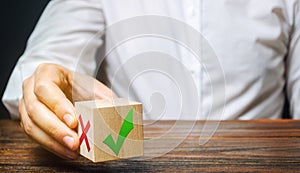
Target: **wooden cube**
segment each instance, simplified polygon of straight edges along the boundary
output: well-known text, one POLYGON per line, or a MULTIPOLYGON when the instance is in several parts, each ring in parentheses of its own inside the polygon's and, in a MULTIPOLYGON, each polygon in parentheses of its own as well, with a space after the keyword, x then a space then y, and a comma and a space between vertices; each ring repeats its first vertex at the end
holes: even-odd
POLYGON ((144 147, 143 141, 144 139, 143 128, 142 105, 141 103, 131 101, 124 99, 114 99, 110 100, 99 100, 76 102, 75 104, 76 114, 79 121, 78 128, 78 134, 80 138, 80 154, 93 161, 96 162, 141 156, 143 155, 144 147))

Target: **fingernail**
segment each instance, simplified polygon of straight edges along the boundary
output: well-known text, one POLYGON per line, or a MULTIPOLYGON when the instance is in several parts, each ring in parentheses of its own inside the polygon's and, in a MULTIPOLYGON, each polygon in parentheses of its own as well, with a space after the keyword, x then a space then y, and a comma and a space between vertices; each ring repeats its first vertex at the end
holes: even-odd
POLYGON ((71 149, 73 149, 74 141, 74 139, 73 138, 69 136, 65 136, 63 139, 64 143, 71 149))
POLYGON ((64 118, 64 121, 68 124, 66 125, 71 126, 72 123, 74 119, 70 114, 65 114, 63 118, 64 118))
POLYGON ((66 156, 71 159, 75 159, 79 157, 77 156, 79 156, 77 152, 72 151, 68 150, 66 150, 66 156))

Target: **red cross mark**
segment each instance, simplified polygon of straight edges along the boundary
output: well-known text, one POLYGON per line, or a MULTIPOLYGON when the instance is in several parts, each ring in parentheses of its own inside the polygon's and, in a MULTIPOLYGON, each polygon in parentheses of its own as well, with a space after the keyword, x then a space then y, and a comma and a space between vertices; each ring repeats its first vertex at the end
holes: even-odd
POLYGON ((89 120, 84 128, 84 126, 82 118, 81 114, 79 117, 80 124, 82 131, 82 133, 79 140, 80 142, 80 146, 82 143, 84 138, 88 151, 89 153, 90 149, 89 142, 87 137, 87 133, 90 127, 90 122, 89 120))

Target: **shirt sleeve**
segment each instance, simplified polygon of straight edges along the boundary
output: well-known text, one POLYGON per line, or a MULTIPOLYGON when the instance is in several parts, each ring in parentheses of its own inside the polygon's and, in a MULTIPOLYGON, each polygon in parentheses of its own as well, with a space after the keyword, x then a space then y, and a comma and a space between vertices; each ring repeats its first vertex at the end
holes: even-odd
POLYGON ((289 53, 287 57, 286 65, 287 88, 288 96, 290 104, 290 111, 293 119, 300 119, 300 12, 299 1, 296 1, 298 2, 294 4, 293 23, 293 28, 291 38, 290 40, 289 53))
POLYGON ((10 113, 12 118, 19 119, 18 102, 22 95, 22 84, 23 80, 32 75, 38 65, 42 63, 52 63, 59 64, 71 70, 93 76, 95 76, 98 62, 99 61, 96 56, 103 42, 102 37, 104 30, 104 20, 101 1, 97 0, 51 0, 47 6, 27 43, 26 50, 17 63, 11 75, 2 99, 3 103, 10 113))

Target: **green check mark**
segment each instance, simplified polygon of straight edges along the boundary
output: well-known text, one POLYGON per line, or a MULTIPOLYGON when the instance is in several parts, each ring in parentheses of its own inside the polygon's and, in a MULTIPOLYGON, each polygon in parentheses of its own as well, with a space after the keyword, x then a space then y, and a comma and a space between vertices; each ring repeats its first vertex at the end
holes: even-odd
POLYGON ((117 155, 118 155, 121 148, 125 140, 129 133, 133 130, 134 126, 132 120, 133 122, 133 109, 130 109, 121 127, 116 144, 113 139, 111 134, 107 136, 105 140, 102 142, 112 149, 113 152, 117 155))

